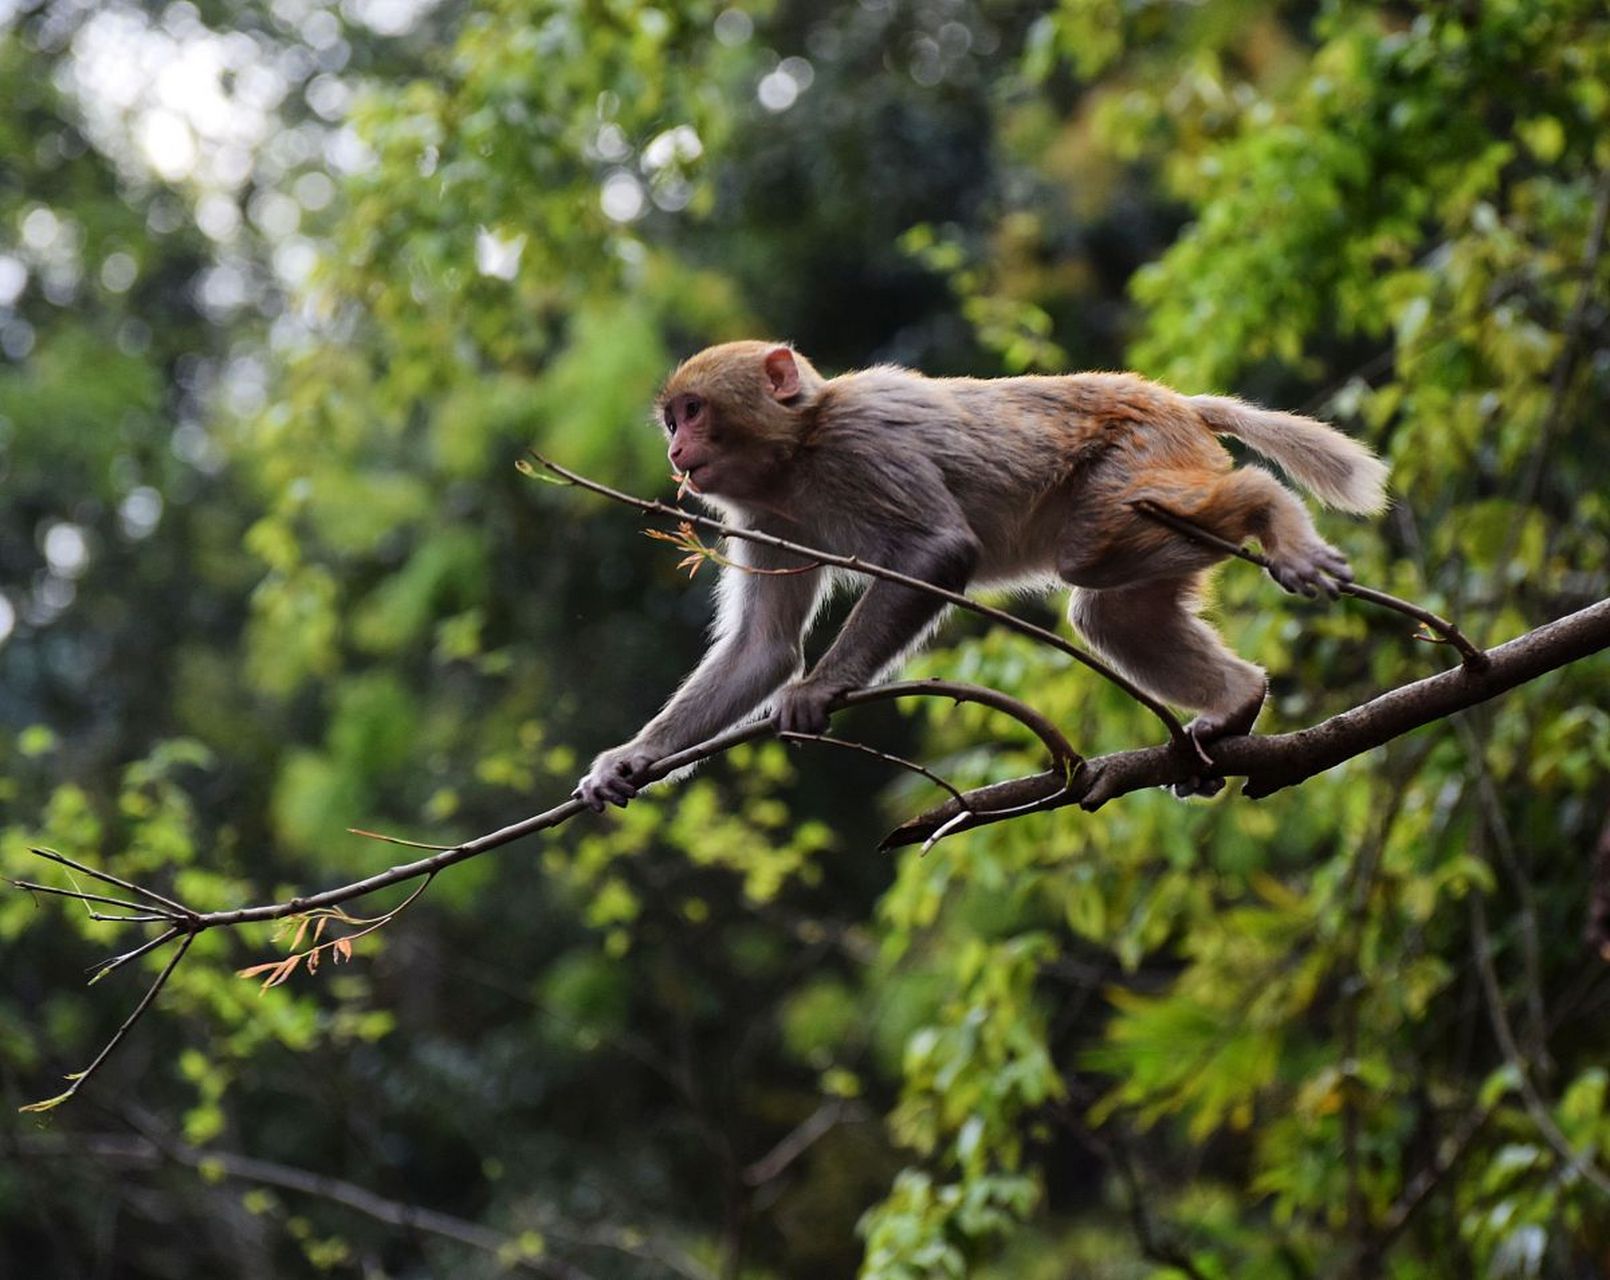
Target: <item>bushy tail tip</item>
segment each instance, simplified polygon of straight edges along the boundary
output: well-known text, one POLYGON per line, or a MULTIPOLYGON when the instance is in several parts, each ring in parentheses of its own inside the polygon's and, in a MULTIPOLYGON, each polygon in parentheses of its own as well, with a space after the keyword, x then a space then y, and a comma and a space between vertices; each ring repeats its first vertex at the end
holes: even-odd
POLYGON ((1386 506, 1387 465, 1365 445, 1310 417, 1259 408, 1231 397, 1197 396, 1189 398, 1213 432, 1234 436, 1273 461, 1324 504, 1340 510, 1362 514, 1375 514, 1386 506))

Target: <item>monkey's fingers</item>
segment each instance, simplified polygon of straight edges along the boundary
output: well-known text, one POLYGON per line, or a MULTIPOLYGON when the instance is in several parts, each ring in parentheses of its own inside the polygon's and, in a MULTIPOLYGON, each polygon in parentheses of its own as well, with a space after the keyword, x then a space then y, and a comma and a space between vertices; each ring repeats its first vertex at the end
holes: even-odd
POLYGON ((606 803, 624 807, 637 793, 637 786, 624 778, 607 776, 599 779, 588 777, 572 794, 573 798, 578 799, 595 813, 603 813, 606 803))
POLYGON ((1179 798, 1187 798, 1195 796, 1210 797, 1219 793, 1226 785, 1225 778, 1218 776, 1196 776, 1184 781, 1174 783, 1171 787, 1174 795, 1179 798))

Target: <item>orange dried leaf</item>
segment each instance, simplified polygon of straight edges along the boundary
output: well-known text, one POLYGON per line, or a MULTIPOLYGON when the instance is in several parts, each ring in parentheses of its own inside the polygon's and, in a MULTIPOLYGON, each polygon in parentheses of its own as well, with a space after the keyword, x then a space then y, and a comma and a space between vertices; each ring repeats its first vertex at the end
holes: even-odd
POLYGON ((265 981, 263 985, 263 990, 282 984, 292 976, 302 959, 302 955, 298 953, 287 957, 265 981))
POLYGON ((348 937, 343 937, 335 940, 334 946, 338 956, 350 961, 352 957, 352 940, 348 937))

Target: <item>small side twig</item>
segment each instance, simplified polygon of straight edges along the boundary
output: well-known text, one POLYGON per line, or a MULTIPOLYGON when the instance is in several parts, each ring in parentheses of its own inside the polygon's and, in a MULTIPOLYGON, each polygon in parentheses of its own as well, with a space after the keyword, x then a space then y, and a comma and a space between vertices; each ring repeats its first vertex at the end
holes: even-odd
POLYGON ((92 878, 147 899, 162 909, 187 918, 193 914, 180 903, 148 888, 105 871, 74 860, 53 849, 35 846, 29 849, 29 853, 46 860, 51 861, 92 878))
POLYGON ((198 935, 187 932, 181 939, 167 963, 142 998, 88 1067, 67 1077, 71 1083, 68 1089, 52 1098, 21 1106, 19 1110, 26 1113, 38 1113, 48 1111, 70 1100, 107 1060, 151 1006, 198 935))
POLYGON ((809 743, 857 752, 890 764, 918 775, 946 791, 959 803, 965 804, 961 790, 940 775, 918 762, 853 740, 834 738, 826 734, 785 731, 780 731, 777 736, 784 742, 809 743))
POLYGON ((444 851, 454 847, 452 846, 416 840, 354 827, 345 829, 351 834, 368 839, 400 846, 425 850, 444 851))
POLYGON ((178 920, 183 917, 170 912, 152 912, 144 905, 76 889, 68 889, 20 879, 8 878, 10 883, 15 887, 31 893, 39 893, 73 899, 87 904, 94 903, 114 906, 124 910, 142 914, 135 917, 96 917, 101 918, 140 918, 178 920))
POLYGON ((181 927, 175 926, 131 950, 114 957, 97 966, 87 985, 93 985, 119 968, 160 947, 182 932, 181 927))
MULTIPOLYGON (((1453 623, 1422 607, 1385 592, 1350 581, 1334 578, 1333 583, 1338 592, 1396 611, 1417 621, 1434 634, 1415 633, 1417 638, 1450 645, 1458 651, 1463 665, 1471 671, 1484 671, 1489 661, 1485 653, 1464 635, 1453 623)), ((1194 540, 1270 571, 1273 566, 1267 557, 1216 534, 1148 499, 1139 499, 1130 504, 1138 512, 1194 540)))

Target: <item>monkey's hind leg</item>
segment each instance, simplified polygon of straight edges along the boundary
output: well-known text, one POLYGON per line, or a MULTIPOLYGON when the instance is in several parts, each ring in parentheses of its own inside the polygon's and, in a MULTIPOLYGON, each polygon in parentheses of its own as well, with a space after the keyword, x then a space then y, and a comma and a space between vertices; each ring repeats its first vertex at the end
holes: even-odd
POLYGON ((1200 742, 1249 732, 1266 696, 1267 678, 1263 669, 1239 657, 1227 648, 1216 631, 1196 616, 1203 573, 1192 574, 1106 589, 1075 588, 1069 604, 1069 620, 1096 652, 1147 692, 1166 701, 1201 713, 1186 728, 1200 742))
POLYGON ((1321 539, 1305 506, 1283 485, 1263 468, 1247 466, 1228 473, 1209 492, 1193 500, 1186 494, 1172 500, 1160 493, 1160 505, 1228 539, 1239 542, 1250 536, 1257 538, 1269 562, 1269 573, 1285 590, 1312 597, 1322 592, 1334 599, 1338 594, 1337 582, 1352 581, 1353 574, 1344 553, 1321 539))

